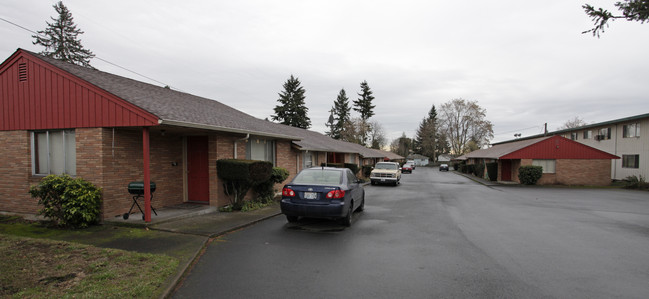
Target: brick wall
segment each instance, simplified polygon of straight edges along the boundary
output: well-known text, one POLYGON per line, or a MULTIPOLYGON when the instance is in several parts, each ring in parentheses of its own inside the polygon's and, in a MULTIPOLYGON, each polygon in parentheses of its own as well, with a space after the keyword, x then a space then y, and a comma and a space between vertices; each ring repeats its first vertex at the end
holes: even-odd
POLYGON ((26 131, 0 131, 0 158, 0 194, 0 211, 5 212, 31 214, 36 214, 40 208, 38 205, 38 199, 32 199, 28 192, 30 185, 36 185, 40 180, 31 180, 31 164, 30 141, 30 133, 26 131))
MULTIPOLYGON (((77 136, 82 136, 89 143, 83 145, 77 144, 77 173, 84 176, 91 175, 88 170, 98 171, 103 168, 103 178, 99 184, 103 189, 103 207, 104 217, 111 217, 118 216, 128 211, 132 203, 132 196, 127 189, 129 181, 143 181, 143 154, 142 131, 138 129, 115 128, 114 132, 109 128, 97 128, 95 129, 77 129, 77 136), (95 157, 79 161, 80 151, 84 156, 95 157), (100 165, 96 165, 95 161, 101 161, 100 165)), ((150 135, 150 165, 151 181, 156 182, 156 190, 153 195, 152 205, 157 208, 183 203, 183 162, 182 155, 183 141, 182 136, 167 133, 163 136, 158 132, 153 131, 150 135)))
POLYGON ((611 159, 591 159, 587 160, 569 159, 564 159, 562 160, 557 160, 556 164, 557 174, 556 172, 557 179, 556 180, 557 184, 570 185, 596 185, 603 186, 610 185, 611 181, 610 171, 611 165, 611 159))

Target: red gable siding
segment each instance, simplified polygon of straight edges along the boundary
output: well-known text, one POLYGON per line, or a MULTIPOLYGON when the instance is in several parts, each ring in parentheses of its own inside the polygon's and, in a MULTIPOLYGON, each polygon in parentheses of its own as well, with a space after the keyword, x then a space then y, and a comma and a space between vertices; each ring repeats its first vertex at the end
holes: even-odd
POLYGON ((560 136, 554 136, 503 156, 499 159, 619 159, 619 157, 591 147, 560 136))
POLYGON ((153 126, 158 125, 158 118, 154 115, 62 70, 55 67, 22 50, 18 50, 0 66, 0 121, 0 130, 27 130, 95 127, 153 126))

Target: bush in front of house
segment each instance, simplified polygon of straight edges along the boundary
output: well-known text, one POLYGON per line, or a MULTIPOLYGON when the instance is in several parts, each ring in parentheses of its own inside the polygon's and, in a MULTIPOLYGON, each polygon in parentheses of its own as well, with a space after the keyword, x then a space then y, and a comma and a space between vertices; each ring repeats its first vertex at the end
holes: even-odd
POLYGON ((290 175, 289 171, 283 168, 279 167, 272 167, 271 175, 269 179, 254 186, 253 189, 258 195, 258 201, 262 203, 269 203, 273 201, 276 190, 274 188, 275 184, 281 183, 285 181, 290 175))
POLYGON ((541 166, 527 165, 526 166, 522 166, 519 168, 519 172, 518 177, 521 183, 527 185, 535 185, 542 176, 543 171, 541 166))
POLYGON ((371 174, 372 169, 373 171, 373 166, 371 165, 363 165, 362 168, 362 174, 364 178, 369 178, 371 174))
POLYGON ((269 180, 272 174, 272 163, 267 161, 246 160, 228 159, 221 159, 216 162, 218 177, 224 181, 223 185, 225 194, 230 196, 231 209, 240 211, 245 197, 250 188, 254 186, 269 180))
POLYGON ((638 176, 632 175, 634 176, 629 176, 624 179, 625 184, 624 188, 628 189, 632 189, 649 190, 649 183, 646 182, 644 176, 640 175, 638 176))
POLYGON ((85 228, 91 225, 99 222, 101 209, 101 189, 95 186, 91 183, 80 178, 75 179, 65 174, 63 175, 50 175, 46 177, 37 185, 30 188, 29 193, 34 198, 39 198, 38 204, 44 206, 38 213, 53 221, 57 225, 62 227, 81 228, 85 228))
POLYGON ((475 171, 475 164, 466 164, 468 165, 464 165, 463 172, 464 173, 469 174, 473 174, 475 171))
POLYGON ((473 174, 477 177, 482 178, 484 175, 484 171, 485 167, 484 164, 480 163, 481 164, 474 164, 473 174))
POLYGON ((496 162, 492 162, 486 164, 487 171, 489 178, 491 181, 495 181, 497 180, 498 168, 498 163, 496 162))

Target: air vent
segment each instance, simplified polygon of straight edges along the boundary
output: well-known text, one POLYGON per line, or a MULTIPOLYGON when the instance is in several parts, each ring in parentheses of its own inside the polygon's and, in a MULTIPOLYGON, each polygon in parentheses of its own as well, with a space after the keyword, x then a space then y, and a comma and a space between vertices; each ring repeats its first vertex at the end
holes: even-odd
POLYGON ((27 81, 27 64, 25 63, 20 63, 18 67, 18 77, 20 82, 24 82, 27 81))

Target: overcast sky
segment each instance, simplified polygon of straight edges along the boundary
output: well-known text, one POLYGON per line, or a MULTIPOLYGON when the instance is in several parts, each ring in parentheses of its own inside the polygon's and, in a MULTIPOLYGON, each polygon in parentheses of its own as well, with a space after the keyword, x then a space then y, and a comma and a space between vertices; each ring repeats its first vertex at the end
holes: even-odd
MULTIPOLYGON (((487 111, 487 119, 494 124, 495 142, 511 139, 516 132, 524 136, 542 133, 544 122, 552 131, 576 115, 590 124, 649 112, 649 24, 616 20, 599 39, 581 32, 593 26, 581 7, 585 3, 614 10, 613 1, 585 0, 523 1, 519 0, 467 1, 373 1, 335 0, 319 1, 297 0, 268 1, 262 0, 213 1, 121 0, 102 1, 68 0, 63 3, 69 8, 79 29, 83 30, 82 44, 100 58, 158 81, 152 81, 96 59, 90 63, 100 70, 159 85, 169 85, 178 90, 216 100, 259 118, 271 116, 283 84, 292 74, 299 78, 306 91, 306 103, 313 130, 324 132, 330 109, 340 89, 344 88, 352 101, 357 98, 361 82, 366 79, 375 97, 375 120, 382 124, 390 141, 404 133, 413 138, 418 125, 431 108, 457 98, 475 101, 487 111)), ((1 0, 0 17, 34 31, 45 29, 50 17, 57 17, 52 0, 1 0)), ((32 45, 31 33, 0 20, 0 60, 6 59, 18 48, 39 52, 44 48, 32 45)))

